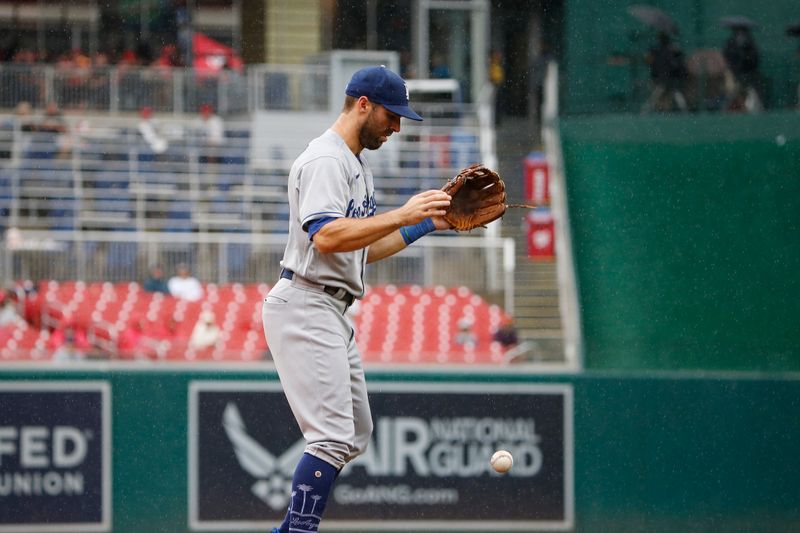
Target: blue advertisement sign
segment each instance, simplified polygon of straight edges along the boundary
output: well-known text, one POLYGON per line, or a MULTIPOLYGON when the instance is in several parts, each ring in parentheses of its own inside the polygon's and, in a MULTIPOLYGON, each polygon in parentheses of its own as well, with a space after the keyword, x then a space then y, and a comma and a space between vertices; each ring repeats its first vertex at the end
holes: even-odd
POLYGON ((109 385, 104 382, 24 382, 0 381, 0 532, 79 531, 83 532, 110 531, 110 516, 111 474, 110 470, 111 430, 109 385))

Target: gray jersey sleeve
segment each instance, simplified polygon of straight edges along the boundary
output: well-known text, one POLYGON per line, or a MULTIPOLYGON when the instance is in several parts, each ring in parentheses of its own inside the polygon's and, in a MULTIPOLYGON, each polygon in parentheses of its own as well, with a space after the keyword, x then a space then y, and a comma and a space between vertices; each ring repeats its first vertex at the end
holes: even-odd
POLYGON ((322 156, 314 159, 305 164, 300 171, 295 185, 298 199, 299 217, 303 230, 308 231, 309 223, 317 219, 327 217, 345 217, 350 195, 350 186, 348 176, 340 161, 334 157, 328 156, 322 156))
POLYGON ((312 141, 292 166, 287 184, 290 210, 289 234, 286 248, 281 266, 316 283, 345 289, 358 297, 364 293, 363 273, 366 260, 366 249, 347 252, 321 254, 308 236, 308 225, 315 220, 328 217, 337 218, 347 217, 362 218, 375 214, 376 207, 372 174, 368 164, 355 157, 346 144, 334 131, 328 130, 325 134, 312 141))

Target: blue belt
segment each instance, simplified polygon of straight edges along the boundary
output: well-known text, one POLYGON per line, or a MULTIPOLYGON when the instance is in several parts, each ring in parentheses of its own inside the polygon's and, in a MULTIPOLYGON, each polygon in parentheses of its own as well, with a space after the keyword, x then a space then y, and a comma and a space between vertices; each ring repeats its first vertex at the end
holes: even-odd
MULTIPOLYGON (((335 298, 344 301, 348 307, 353 303, 355 296, 344 289, 330 286, 321 286, 324 292, 335 298)), ((280 278, 284 279, 291 280, 295 277, 295 273, 293 271, 286 269, 281 269, 280 278)))

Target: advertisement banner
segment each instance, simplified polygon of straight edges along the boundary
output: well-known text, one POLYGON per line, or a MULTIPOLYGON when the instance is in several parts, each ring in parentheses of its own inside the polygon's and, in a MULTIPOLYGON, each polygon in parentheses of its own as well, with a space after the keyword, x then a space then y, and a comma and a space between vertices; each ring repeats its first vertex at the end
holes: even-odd
POLYGON ((104 382, 70 382, 66 381, 36 382, 0 381, 0 532, 26 532, 73 531, 82 532, 111 531, 111 430, 109 385, 104 382))
POLYGON ((555 256, 555 224, 552 212, 549 208, 538 208, 529 213, 526 218, 528 249, 528 257, 535 261, 552 261, 555 256))
MULTIPOLYGON (((570 385, 527 385, 378 383, 369 392, 375 429, 368 451, 345 468, 335 484, 325 512, 325 529, 353 531, 378 527, 385 530, 410 531, 419 530, 464 531, 468 530, 517 531, 571 528, 573 523, 572 454, 572 390, 570 385), (488 462, 492 454, 501 448, 512 452, 515 466, 505 475, 495 473, 488 462)), ((278 383, 192 381, 189 396, 189 511, 192 530, 234 530, 275 527, 281 522, 288 506, 293 469, 306 447, 278 383)))
POLYGON ((546 158, 544 154, 539 152, 533 152, 524 159, 524 187, 525 201, 540 206, 550 205, 551 199, 549 166, 546 158))

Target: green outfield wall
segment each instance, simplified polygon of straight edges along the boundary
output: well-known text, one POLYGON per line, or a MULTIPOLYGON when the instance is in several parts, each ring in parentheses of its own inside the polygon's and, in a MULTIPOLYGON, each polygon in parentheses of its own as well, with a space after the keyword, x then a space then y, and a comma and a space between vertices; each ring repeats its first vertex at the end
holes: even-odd
POLYGON ((624 117, 565 118, 560 121, 568 201, 584 339, 585 367, 590 368, 724 369, 735 370, 800 370, 800 115, 771 113, 757 116, 624 117))
MULTIPOLYGON (((477 375, 472 373, 392 374, 371 372, 368 377, 373 398, 391 385, 462 390, 464 402, 477 399, 468 391, 490 387, 524 390, 566 389, 570 398, 564 413, 571 445, 563 445, 564 464, 569 464, 566 497, 574 515, 562 529, 585 532, 708 532, 797 531, 800 526, 800 492, 796 489, 800 473, 800 426, 796 414, 800 406, 800 378, 796 375, 681 374, 645 372, 623 374, 594 372, 578 375, 533 376, 518 374, 477 375)), ((188 531, 190 388, 227 384, 242 390, 259 383, 276 388, 276 376, 271 371, 151 370, 4 370, 0 371, 0 396, 10 403, 13 384, 70 386, 87 382, 109 388, 111 469, 110 530, 119 533, 188 531)), ((521 506, 536 507, 543 495, 521 502, 517 491, 503 492, 520 479, 483 476, 476 479, 473 491, 481 491, 480 479, 497 484, 488 498, 502 495, 510 513, 521 506)), ((7 413, 0 404, 0 478, 15 460, 8 418, 26 413, 7 413)), ((548 439, 545 416, 537 416, 536 429, 545 466, 556 453, 548 439)), ((361 509, 375 520, 390 516, 390 506, 375 504, 361 509)), ((491 411, 499 395, 486 393, 474 405, 491 411)), ((435 410, 442 413, 462 402, 458 392, 435 410)), ((28 463, 45 455, 45 443, 28 450, 28 463)), ((40 399, 29 392, 21 398, 33 413, 40 399)), ((62 416, 87 415, 68 402, 62 416)), ((266 431, 294 431, 291 419, 266 431)), ((8 502, 7 496, 0 496, 0 515, 14 512, 1 506, 8 502)), ((269 412, 276 406, 268 404, 248 408, 269 412)), ((200 437, 200 454, 213 442, 200 437)), ((62 462, 74 452, 68 445, 62 453, 62 462)), ((87 432, 91 456, 91 444, 100 434, 87 432)), ((443 484, 460 482, 456 476, 439 480, 443 484)), ((244 526, 226 531, 260 531, 244 526)), ((35 418, 19 426, 43 424, 35 418)), ((491 526, 484 531, 505 531, 503 527, 491 526)), ((247 405, 238 405, 246 421, 247 405)), ((269 439, 260 439, 263 446, 270 447, 269 439)), ((350 478, 342 476, 339 484, 347 484, 350 478)), ((517 409, 528 408, 521 399, 517 409)), ((232 495, 230 505, 239 504, 232 495)), ((255 435, 257 428, 246 428, 255 435)), ((56 420, 53 427, 65 424, 56 420)))

